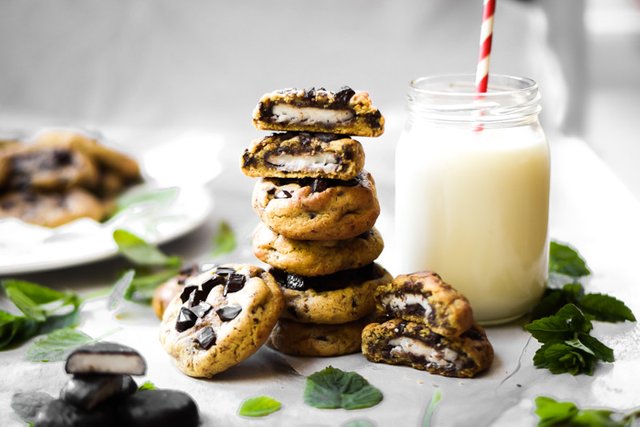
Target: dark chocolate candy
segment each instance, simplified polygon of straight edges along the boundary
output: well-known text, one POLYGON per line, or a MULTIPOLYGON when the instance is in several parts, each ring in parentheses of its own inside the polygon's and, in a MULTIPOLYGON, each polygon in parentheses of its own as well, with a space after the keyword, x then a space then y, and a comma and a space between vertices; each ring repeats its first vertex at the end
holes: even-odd
POLYGON ((74 375, 63 387, 60 392, 60 398, 69 403, 79 408, 89 411, 96 407, 99 404, 115 395, 122 394, 124 387, 124 375, 74 375))
POLYGON ((34 423, 35 427, 74 427, 78 426, 105 427, 111 427, 119 424, 114 411, 108 406, 103 405, 91 411, 86 411, 60 399, 57 399, 52 401, 39 411, 34 423))
POLYGON ((163 389, 145 390, 133 394, 118 404, 118 416, 124 426, 150 427, 195 427, 199 425, 199 414, 197 405, 190 396, 182 391, 163 389))

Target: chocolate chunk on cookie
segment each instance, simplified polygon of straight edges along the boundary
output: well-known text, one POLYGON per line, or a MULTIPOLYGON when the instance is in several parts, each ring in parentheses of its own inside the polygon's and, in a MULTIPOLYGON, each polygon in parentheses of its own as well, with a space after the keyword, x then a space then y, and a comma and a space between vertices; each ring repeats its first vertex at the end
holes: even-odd
POLYGON ((281 290, 272 275, 257 267, 241 264, 232 264, 214 268, 188 281, 181 294, 176 295, 164 312, 160 330, 160 340, 164 348, 174 359, 179 369, 186 374, 195 377, 211 377, 239 363, 254 353, 268 338, 281 313, 284 304, 281 290))
POLYGON ((363 91, 355 91, 347 86, 336 92, 328 91, 323 88, 301 89, 290 88, 276 91, 263 95, 253 113, 253 122, 256 128, 264 130, 326 132, 362 136, 380 136, 384 131, 384 119, 379 110, 373 106, 368 93, 363 91))
POLYGON ((374 291, 379 285, 390 282, 392 278, 388 272, 378 264, 373 263, 367 266, 356 269, 342 271, 326 276, 306 277, 271 268, 271 272, 282 289, 286 306, 281 317, 304 323, 333 324, 345 323, 360 319, 372 313, 375 308, 374 291))
MULTIPOLYGON (((197 264, 193 264, 181 269, 178 274, 158 286, 154 292, 151 303, 154 312, 159 319, 162 319, 162 317, 166 308, 176 295, 178 295, 189 290, 185 289, 187 281, 201 274, 200 268, 197 264)), ((194 287, 198 285, 190 285, 194 287)))
POLYGON ((300 323, 280 318, 271 335, 271 346, 283 353, 298 356, 337 356, 359 352, 361 347, 361 333, 367 322, 363 320, 335 325, 300 323))
POLYGON ((288 132, 274 134, 254 141, 249 148, 244 151, 241 163, 241 168, 244 174, 251 177, 308 178, 325 178, 347 180, 355 178, 364 166, 365 155, 361 144, 347 136, 326 133, 288 132))
POLYGON ((407 321, 400 319, 393 319, 381 324, 373 323, 366 326, 362 333, 362 352, 369 361, 408 366, 435 374, 451 377, 470 378, 489 368, 493 360, 493 349, 483 329, 479 326, 475 325, 457 337, 445 337, 434 332, 425 324, 407 321))
POLYGON ((373 227, 380 211, 375 185, 371 175, 364 170, 353 180, 345 181, 318 179, 297 179, 264 178, 257 183, 253 192, 253 207, 263 223, 276 232, 290 239, 303 240, 340 240, 353 238, 367 231, 373 227))
POLYGON ((96 197, 84 190, 75 188, 63 194, 55 193, 38 193, 29 191, 23 192, 11 192, 0 196, 0 218, 14 217, 29 223, 50 227, 56 227, 82 217, 87 217, 99 221, 103 219, 106 213, 106 207, 96 197))
POLYGON ((380 255, 384 246, 383 240, 379 232, 374 228, 350 239, 340 240, 296 240, 290 239, 276 233, 263 224, 259 224, 253 236, 253 250, 256 257, 267 264, 290 273, 307 276, 318 276, 332 274, 339 271, 358 268, 370 264, 380 255))
POLYGON ((447 336, 458 336, 471 327, 474 321, 470 303, 462 294, 443 281, 438 274, 428 271, 404 275, 399 275, 391 282, 379 287, 375 294, 377 315, 395 318, 399 318, 409 321, 426 323, 435 333, 447 336))

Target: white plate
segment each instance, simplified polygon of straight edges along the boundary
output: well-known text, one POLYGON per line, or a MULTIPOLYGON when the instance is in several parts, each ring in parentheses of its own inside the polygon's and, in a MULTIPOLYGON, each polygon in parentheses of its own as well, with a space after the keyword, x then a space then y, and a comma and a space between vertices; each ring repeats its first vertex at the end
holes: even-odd
MULTIPOLYGON (((53 229, 27 224, 19 220, 11 219, 0 220, 0 275, 27 273, 69 267, 114 257, 118 252, 117 246, 111 236, 115 229, 122 228, 130 231, 143 238, 150 243, 159 244, 172 240, 193 230, 203 223, 211 211, 213 204, 211 195, 202 187, 174 187, 176 191, 175 197, 160 203, 144 203, 130 207, 103 223, 84 218, 53 229)), ((139 187, 136 191, 145 191, 139 187)))

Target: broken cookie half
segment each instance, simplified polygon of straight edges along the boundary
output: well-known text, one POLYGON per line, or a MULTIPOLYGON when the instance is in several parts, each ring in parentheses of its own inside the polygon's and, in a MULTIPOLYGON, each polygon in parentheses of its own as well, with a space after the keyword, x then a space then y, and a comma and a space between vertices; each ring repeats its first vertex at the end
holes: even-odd
POLYGON ((381 135, 384 131, 384 118, 378 109, 373 106, 368 93, 361 91, 357 92, 347 86, 336 92, 329 91, 323 88, 299 89, 291 88, 280 90, 265 94, 260 100, 253 113, 253 123, 258 129, 267 130, 276 130, 326 132, 340 134, 374 137, 381 135))
POLYGON ((327 133, 291 132, 276 133, 254 141, 249 148, 244 151, 241 167, 244 174, 251 177, 296 178, 324 178, 344 180, 351 180, 359 174, 364 165, 365 155, 361 144, 347 136, 327 133))

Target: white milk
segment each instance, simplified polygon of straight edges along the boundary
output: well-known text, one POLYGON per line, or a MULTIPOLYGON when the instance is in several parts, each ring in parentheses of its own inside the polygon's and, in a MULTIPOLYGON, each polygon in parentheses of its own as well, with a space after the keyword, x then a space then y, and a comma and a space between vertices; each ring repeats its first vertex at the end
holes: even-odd
POLYGON ((476 320, 485 323, 498 323, 519 317, 534 306, 546 286, 548 263, 549 153, 545 136, 537 121, 537 108, 533 119, 497 126, 490 124, 478 131, 474 126, 435 122, 413 117, 399 142, 396 153, 396 267, 401 274, 427 269, 435 271, 470 300, 476 320))

